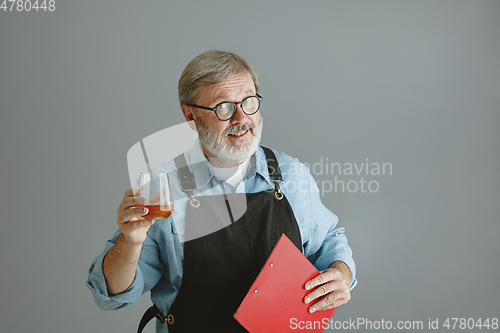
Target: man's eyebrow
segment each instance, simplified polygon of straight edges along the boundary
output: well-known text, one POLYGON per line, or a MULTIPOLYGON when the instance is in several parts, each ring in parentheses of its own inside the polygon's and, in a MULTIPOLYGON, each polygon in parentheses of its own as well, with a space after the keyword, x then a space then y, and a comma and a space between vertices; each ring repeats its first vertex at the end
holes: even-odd
MULTIPOLYGON (((229 101, 229 96, 227 95, 217 95, 213 101, 213 102, 218 104, 218 103, 226 101, 229 101)), ((250 89, 243 92, 246 94, 248 94, 246 97, 255 95, 254 94, 254 91, 250 89)))

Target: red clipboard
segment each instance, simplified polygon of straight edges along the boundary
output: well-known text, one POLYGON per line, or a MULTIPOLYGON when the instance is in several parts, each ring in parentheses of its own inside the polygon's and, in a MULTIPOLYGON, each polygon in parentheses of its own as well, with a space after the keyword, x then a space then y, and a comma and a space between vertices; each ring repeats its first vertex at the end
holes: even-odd
POLYGON ((284 233, 280 238, 255 281, 237 310, 233 316, 245 329, 252 333, 275 332, 294 332, 303 330, 309 332, 322 332, 337 308, 309 313, 308 309, 312 303, 307 304, 303 302, 304 297, 310 292, 304 289, 305 283, 320 273, 318 271, 284 233))

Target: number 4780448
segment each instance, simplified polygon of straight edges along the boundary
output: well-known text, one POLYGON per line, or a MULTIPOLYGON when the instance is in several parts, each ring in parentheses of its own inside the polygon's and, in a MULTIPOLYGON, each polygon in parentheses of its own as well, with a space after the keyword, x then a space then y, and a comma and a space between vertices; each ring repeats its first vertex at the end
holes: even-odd
POLYGON ((30 10, 39 11, 55 11, 55 0, 48 0, 50 1, 44 0, 43 1, 35 0, 33 3, 32 0, 3 0, 2 4, 0 5, 0 9, 4 11, 32 11, 30 10))

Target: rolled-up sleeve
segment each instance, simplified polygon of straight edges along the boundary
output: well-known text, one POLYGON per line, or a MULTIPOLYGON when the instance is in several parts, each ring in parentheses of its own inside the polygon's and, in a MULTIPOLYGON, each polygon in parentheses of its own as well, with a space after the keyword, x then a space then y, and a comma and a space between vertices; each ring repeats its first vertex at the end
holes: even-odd
POLYGON ((353 259, 351 250, 348 243, 344 228, 340 227, 336 228, 338 221, 338 217, 325 207, 321 201, 319 189, 308 168, 297 160, 290 157, 278 151, 277 155, 285 180, 282 185, 282 189, 289 201, 291 205, 300 228, 302 239, 304 254, 315 267, 320 271, 328 268, 331 263, 335 261, 342 261, 350 268, 352 279, 351 289, 357 284, 355 263, 353 259))
POLYGON ((86 284, 91 291, 95 301, 99 308, 103 310, 116 310, 127 306, 138 301, 141 295, 151 289, 157 282, 160 278, 162 273, 162 267, 158 260, 158 245, 148 236, 143 244, 139 261, 136 270, 135 277, 133 282, 126 291, 120 294, 111 296, 108 293, 103 271, 103 262, 105 257, 109 250, 113 247, 121 232, 118 230, 112 238, 106 242, 105 250, 99 256, 95 258, 90 267, 86 284), (149 260, 152 258, 156 258, 156 260, 149 260))
POLYGON ((343 227, 336 228, 338 221, 338 217, 325 207, 321 201, 318 188, 313 178, 309 175, 311 186, 310 196, 311 208, 311 228, 308 241, 308 248, 305 254, 318 270, 326 269, 333 261, 342 261, 348 266, 351 272, 352 279, 351 290, 357 284, 355 263, 352 256, 352 251, 348 244, 348 241, 343 227))

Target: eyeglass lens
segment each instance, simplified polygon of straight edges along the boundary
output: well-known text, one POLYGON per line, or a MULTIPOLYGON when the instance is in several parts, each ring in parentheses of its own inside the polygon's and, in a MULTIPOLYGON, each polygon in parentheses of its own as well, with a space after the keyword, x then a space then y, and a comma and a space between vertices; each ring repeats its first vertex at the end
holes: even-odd
MULTIPOLYGON (((236 104, 228 102, 220 104, 216 106, 216 112, 218 117, 222 120, 226 120, 231 118, 235 114, 236 110, 236 104)), ((259 109, 260 103, 259 99, 255 96, 251 96, 242 101, 240 104, 245 114, 250 115, 255 113, 259 109)))

